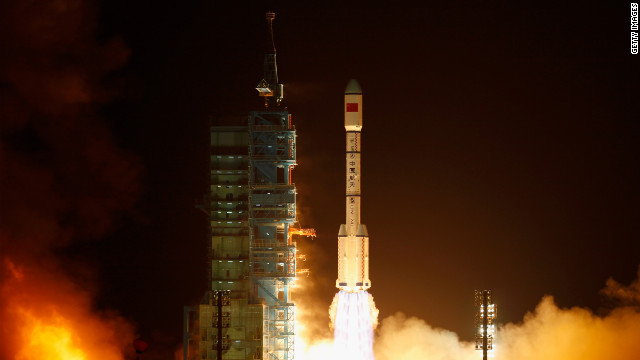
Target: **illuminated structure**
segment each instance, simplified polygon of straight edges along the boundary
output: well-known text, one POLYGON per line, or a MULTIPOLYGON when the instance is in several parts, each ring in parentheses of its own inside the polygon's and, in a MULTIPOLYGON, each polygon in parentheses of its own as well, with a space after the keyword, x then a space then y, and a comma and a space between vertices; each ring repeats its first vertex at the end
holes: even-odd
POLYGON ((338 273, 336 285, 340 290, 334 297, 330 310, 331 322, 334 328, 334 349, 343 359, 375 360, 373 351, 374 329, 377 323, 378 310, 371 294, 367 291, 371 286, 369 275, 369 238, 366 226, 361 223, 361 145, 362 113, 362 91, 357 81, 352 79, 347 84, 344 95, 344 107, 346 139, 346 222, 339 227, 338 242, 338 273))
POLYGON ((355 292, 368 289, 372 286, 369 277, 369 238, 366 226, 361 223, 361 149, 362 143, 361 139, 362 121, 362 91, 357 81, 352 78, 347 85, 345 92, 345 106, 344 110, 346 137, 346 222, 340 226, 338 237, 338 278, 335 285, 341 290, 349 292, 355 292))
POLYGON ((185 307, 184 322, 184 359, 281 359, 286 360, 293 359, 295 330, 295 306, 291 298, 291 289, 296 277, 296 244, 292 240, 292 235, 313 235, 312 230, 293 228, 296 218, 296 189, 292 181, 291 172, 296 163, 296 133, 289 112, 280 106, 284 88, 278 83, 272 27, 273 13, 267 13, 270 46, 265 55, 265 75, 256 88, 265 101, 265 109, 250 112, 248 118, 235 126, 211 126, 211 180, 209 201, 206 208, 210 218, 209 275, 210 288, 199 305, 185 307))
POLYGON ((496 305, 492 303, 491 294, 491 290, 475 290, 474 305, 476 309, 475 318, 476 335, 475 339, 476 345, 476 350, 483 350, 483 360, 487 360, 488 356, 492 354, 494 349, 493 341, 495 333, 494 321, 497 315, 497 309, 496 305))

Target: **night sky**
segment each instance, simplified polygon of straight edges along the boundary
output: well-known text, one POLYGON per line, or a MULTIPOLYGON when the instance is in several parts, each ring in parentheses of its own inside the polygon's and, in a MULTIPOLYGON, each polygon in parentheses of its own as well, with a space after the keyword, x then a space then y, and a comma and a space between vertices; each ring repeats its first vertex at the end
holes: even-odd
MULTIPOLYGON (((310 293, 317 296, 317 312, 325 312, 335 292, 337 231, 344 218, 344 145, 343 92, 348 79, 357 78, 363 90, 363 221, 370 231, 372 292, 382 319, 399 311, 455 332, 467 341, 473 338, 473 289, 492 289, 499 311, 498 323, 517 322, 549 293, 560 307, 581 306, 601 313, 609 305, 600 292, 609 276, 626 285, 635 279, 640 261, 640 131, 638 114, 640 55, 630 55, 629 3, 585 1, 562 5, 537 2, 492 1, 473 4, 459 1, 385 4, 326 2, 168 2, 103 1, 90 6, 93 24, 84 33, 101 45, 115 38, 128 55, 95 80, 96 87, 108 89, 109 97, 93 103, 92 111, 106 126, 123 157, 136 164, 135 196, 114 210, 108 228, 90 241, 77 241, 73 236, 52 251, 74 277, 73 263, 91 269, 97 308, 114 309, 136 325, 140 335, 173 350, 182 342, 182 306, 196 304, 206 289, 207 216, 194 206, 202 201, 208 186, 209 127, 221 116, 242 116, 262 106, 254 86, 261 80, 266 23, 263 13, 273 10, 279 76, 298 136, 298 159, 293 178, 298 190, 298 214, 301 225, 318 229, 316 239, 298 239, 299 247, 308 254, 310 293)), ((5 142, 18 153, 47 153, 24 133, 5 142)), ((77 182, 93 181, 79 174, 77 182)), ((94 69, 92 60, 82 68, 94 69)))

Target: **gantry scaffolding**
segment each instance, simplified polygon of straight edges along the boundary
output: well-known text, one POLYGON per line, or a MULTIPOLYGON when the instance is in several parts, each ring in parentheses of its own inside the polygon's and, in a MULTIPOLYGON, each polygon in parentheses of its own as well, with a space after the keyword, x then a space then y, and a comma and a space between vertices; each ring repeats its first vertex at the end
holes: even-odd
POLYGON ((476 309, 475 315, 475 319, 476 337, 475 335, 476 350, 482 350, 483 354, 483 360, 487 360, 493 354, 494 346, 493 342, 495 333, 495 326, 494 321, 497 315, 497 306, 491 302, 492 290, 474 290, 474 305, 476 309))
POLYGON ((291 124, 291 118, 287 111, 253 111, 249 116, 250 161, 249 166, 251 189, 249 200, 250 208, 250 240, 251 281, 257 285, 256 296, 264 299, 263 334, 264 359, 293 359, 294 344, 295 306, 291 299, 291 288, 296 276, 296 244, 292 241, 290 230, 296 219, 296 191, 291 179, 291 172, 296 163, 296 138, 295 129, 291 124))
POLYGON ((314 230, 296 228, 296 189, 290 173, 296 164, 296 132, 289 113, 281 104, 284 88, 278 84, 272 28, 273 13, 267 13, 270 46, 265 54, 265 75, 256 88, 264 99, 265 109, 252 112, 235 126, 211 126, 211 180, 209 200, 205 207, 210 219, 211 239, 208 248, 208 271, 211 288, 200 305, 184 307, 184 359, 244 360, 249 359, 290 360, 294 358, 295 319, 295 306, 291 298, 291 289, 295 281, 297 269, 296 262, 297 256, 296 243, 291 240, 293 235, 315 235, 314 230))
POLYGON ((293 226, 296 221, 296 190, 290 173, 296 164, 296 134, 288 111, 251 111, 247 120, 247 126, 212 126, 211 131, 211 182, 209 208, 211 227, 211 245, 209 252, 211 289, 202 305, 185 308, 185 359, 293 359, 295 327, 295 306, 291 299, 291 289, 296 277, 296 243, 292 241, 292 234, 310 235, 305 231, 293 226))

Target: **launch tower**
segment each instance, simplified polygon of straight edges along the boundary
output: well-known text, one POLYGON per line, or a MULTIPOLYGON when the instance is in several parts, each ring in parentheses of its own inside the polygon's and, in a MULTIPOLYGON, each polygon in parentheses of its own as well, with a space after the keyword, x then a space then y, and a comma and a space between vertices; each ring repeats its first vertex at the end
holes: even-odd
POLYGON ((494 347, 493 341, 495 333, 494 321, 497 315, 497 309, 491 298, 492 292, 491 290, 475 290, 474 295, 474 305, 476 309, 475 317, 476 335, 476 350, 482 350, 483 354, 483 360, 488 360, 488 355, 492 355, 494 347))
POLYGON ((255 88, 264 99, 264 108, 251 112, 235 126, 220 126, 221 120, 211 127, 210 192, 207 206, 210 219, 209 263, 208 267, 210 288, 199 305, 185 307, 184 322, 184 360, 217 359, 250 359, 291 360, 294 354, 295 306, 291 298, 291 288, 296 278, 296 243, 291 240, 293 234, 312 235, 311 231, 296 228, 296 190, 291 174, 296 162, 296 132, 289 113, 281 104, 283 97, 283 85, 278 83, 272 24, 275 14, 268 12, 267 19, 269 41, 264 60, 264 77, 255 88))

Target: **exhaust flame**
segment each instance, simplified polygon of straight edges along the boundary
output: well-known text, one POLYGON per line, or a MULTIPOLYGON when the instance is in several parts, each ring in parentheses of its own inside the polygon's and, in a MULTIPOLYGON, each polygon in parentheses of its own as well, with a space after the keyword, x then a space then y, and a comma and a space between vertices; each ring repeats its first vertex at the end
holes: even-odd
POLYGON ((6 258, 1 273, 5 279, 0 290, 2 306, 0 312, 2 323, 1 342, 3 350, 0 354, 4 358, 12 358, 16 360, 122 360, 127 352, 131 353, 129 346, 130 339, 134 338, 133 328, 123 319, 115 315, 95 313, 91 307, 88 294, 79 289, 65 278, 49 269, 45 271, 34 268, 25 268, 6 258))
POLYGON ((345 358, 350 359, 373 360, 373 331, 377 324, 378 309, 376 308, 372 296, 366 291, 352 292, 340 291, 334 298, 333 302, 330 308, 330 313, 334 329, 334 345, 336 353, 340 354, 345 358))
MULTIPOLYGON (((637 279, 626 287, 609 278, 602 293, 619 302, 619 306, 605 315, 597 315, 588 309, 580 308, 562 308, 555 304, 551 296, 545 296, 533 312, 526 314, 521 322, 504 324, 497 329, 495 360, 528 360, 539 359, 562 360, 598 360, 603 359, 638 360, 640 351, 640 268, 637 279)), ((374 353, 377 360, 424 360, 477 360, 481 354, 475 350, 472 342, 463 341, 453 332, 432 327, 424 320, 398 313, 384 319, 375 335, 374 353)), ((341 319, 336 317, 335 325, 336 333, 335 342, 323 334, 314 336, 309 333, 303 339, 304 349, 296 349, 296 359, 309 360, 334 359, 338 360, 357 359, 362 355, 348 354, 339 348, 338 328, 347 330, 350 326, 342 324, 341 319)), ((337 315, 344 304, 340 304, 340 294, 336 294, 332 307, 333 315, 337 315)), ((320 305, 303 303, 300 310, 311 313, 320 305)), ((305 326, 318 326, 312 322, 306 322, 305 326)), ((348 333, 350 338, 356 333, 348 333)), ((364 305, 360 303, 362 312, 364 305)))
POLYGON ((35 318, 31 313, 19 307, 18 312, 24 323, 21 333, 24 341, 24 346, 17 355, 17 360, 22 360, 41 359, 43 356, 51 360, 86 360, 88 355, 77 347, 78 336, 70 332, 68 321, 56 313, 53 313, 49 323, 45 323, 41 320, 35 318))
POLYGON ((98 7, 92 2, 81 0, 60 0, 48 2, 9 0, 1 4, 0 18, 3 29, 0 33, 3 55, 0 67, 0 181, 0 279, 0 359, 25 360, 37 359, 120 360, 133 353, 130 342, 135 338, 132 327, 122 317, 97 309, 93 300, 99 278, 89 265, 96 259, 74 252, 83 244, 100 239, 113 230, 121 217, 135 204, 139 189, 139 162, 133 155, 119 147, 107 124, 94 111, 109 100, 118 88, 105 81, 107 74, 125 63, 129 52, 121 39, 96 39, 94 32, 98 27, 98 7))

